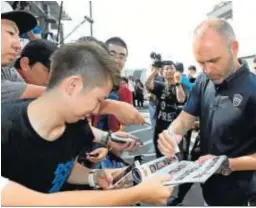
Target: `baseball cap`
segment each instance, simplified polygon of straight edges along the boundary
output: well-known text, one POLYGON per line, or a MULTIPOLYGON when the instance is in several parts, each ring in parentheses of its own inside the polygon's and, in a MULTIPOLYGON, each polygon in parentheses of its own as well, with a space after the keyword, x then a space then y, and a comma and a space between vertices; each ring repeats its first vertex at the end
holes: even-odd
POLYGON ((37 21, 36 19, 31 13, 23 11, 13 11, 13 10, 10 4, 4 1, 1 1, 1 19, 7 19, 12 21, 15 22, 20 32, 20 34, 27 32, 31 30, 37 25, 37 21))
POLYGON ((27 57, 31 63, 35 63, 39 62, 49 69, 50 69, 50 58, 57 48, 57 46, 54 42, 43 39, 37 39, 29 42, 23 49, 20 56, 16 61, 15 66, 17 68, 21 67, 20 66, 19 62, 22 57, 27 57))

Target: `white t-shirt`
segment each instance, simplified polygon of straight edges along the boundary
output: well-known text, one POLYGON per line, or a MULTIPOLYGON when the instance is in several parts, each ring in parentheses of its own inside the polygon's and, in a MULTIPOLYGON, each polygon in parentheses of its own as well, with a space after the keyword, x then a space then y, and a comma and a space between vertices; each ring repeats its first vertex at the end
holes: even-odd
POLYGON ((128 83, 128 87, 132 93, 133 91, 134 93, 134 85, 133 81, 129 80, 128 83))

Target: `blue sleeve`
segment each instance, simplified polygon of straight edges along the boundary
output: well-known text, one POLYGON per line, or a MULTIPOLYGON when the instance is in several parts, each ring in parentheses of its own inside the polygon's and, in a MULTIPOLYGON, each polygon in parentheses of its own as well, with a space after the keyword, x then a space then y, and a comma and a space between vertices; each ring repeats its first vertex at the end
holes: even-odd
POLYGON ((203 75, 200 75, 197 79, 194 85, 193 86, 192 91, 191 91, 187 101, 183 109, 183 111, 187 113, 196 117, 198 117, 200 115, 200 111, 201 105, 200 107, 201 102, 200 101, 201 93, 202 79, 203 75))
POLYGON ((117 100, 119 100, 119 97, 117 93, 115 92, 111 92, 108 97, 108 99, 117 100))
POLYGON ((34 34, 40 34, 41 32, 41 28, 37 26, 35 28, 34 27, 32 31, 33 33, 34 34))
POLYGON ((190 81, 186 75, 182 75, 181 83, 186 86, 189 90, 190 92, 192 89, 192 87, 193 85, 190 81))

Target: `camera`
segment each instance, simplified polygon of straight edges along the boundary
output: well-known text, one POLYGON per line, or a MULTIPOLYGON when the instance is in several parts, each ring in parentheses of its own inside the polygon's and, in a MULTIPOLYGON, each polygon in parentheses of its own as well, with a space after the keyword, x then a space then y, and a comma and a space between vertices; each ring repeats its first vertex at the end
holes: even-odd
POLYGON ((150 57, 153 61, 153 62, 152 66, 158 68, 162 68, 163 64, 162 60, 161 55, 154 52, 153 51, 150 55, 150 57))
POLYGON ((150 57, 153 61, 153 62, 152 66, 156 68, 161 68, 166 65, 171 65, 175 64, 173 62, 168 60, 169 61, 163 61, 161 55, 162 54, 158 54, 154 52, 153 51, 150 55, 150 57))

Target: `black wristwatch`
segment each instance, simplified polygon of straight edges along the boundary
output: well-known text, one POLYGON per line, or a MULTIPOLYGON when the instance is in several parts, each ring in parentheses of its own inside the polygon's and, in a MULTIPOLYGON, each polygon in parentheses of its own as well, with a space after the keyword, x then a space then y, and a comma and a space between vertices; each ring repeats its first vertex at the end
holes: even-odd
POLYGON ((178 82, 175 84, 177 87, 181 85, 182 84, 178 82))
POLYGON ((221 175, 225 176, 229 176, 232 172, 232 170, 231 170, 228 158, 227 156, 226 159, 221 166, 220 171, 219 171, 221 175))

